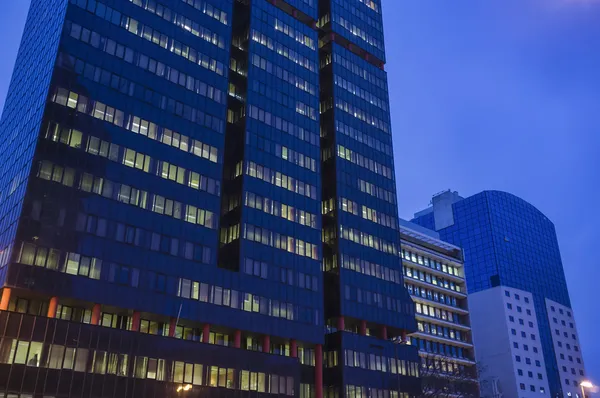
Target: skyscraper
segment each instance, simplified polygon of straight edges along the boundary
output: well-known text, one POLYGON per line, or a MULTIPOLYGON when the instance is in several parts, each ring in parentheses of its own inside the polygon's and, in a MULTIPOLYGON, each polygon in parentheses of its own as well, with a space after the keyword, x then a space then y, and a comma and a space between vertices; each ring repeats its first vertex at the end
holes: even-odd
MULTIPOLYGON (((554 225, 547 217, 529 203, 511 194, 497 191, 486 191, 464 199, 455 192, 448 191, 434 196, 431 207, 416 214, 413 222, 438 231, 443 239, 462 247, 465 252, 465 268, 470 301, 475 305, 471 305, 471 316, 478 360, 485 350, 478 348, 478 328, 494 323, 504 325, 503 330, 494 329, 496 333, 504 335, 507 347, 521 350, 523 344, 532 349, 513 355, 513 371, 518 393, 533 393, 532 388, 549 394, 543 383, 547 377, 551 397, 576 396, 580 394, 579 383, 585 376, 581 351, 571 306, 554 225), (537 361, 542 378, 533 383, 518 381, 519 371, 524 372, 523 366, 537 361), (537 345, 538 328, 543 358, 536 359, 533 347, 537 345), (492 311, 493 305, 504 305, 507 311, 492 311), (533 308, 527 308, 528 300, 532 300, 533 308), (546 369, 540 369, 543 361, 546 369), (481 305, 487 301, 490 305, 481 305)), ((494 351, 488 351, 490 358, 494 355, 494 351)))
POLYGON ((420 391, 417 349, 405 344, 407 334, 416 330, 413 302, 403 288, 384 50, 380 1, 298 0, 33 0, 0 126, 4 138, 1 143, 0 224, 0 391, 19 395, 122 397, 279 394, 305 397, 372 396, 409 397, 420 391))

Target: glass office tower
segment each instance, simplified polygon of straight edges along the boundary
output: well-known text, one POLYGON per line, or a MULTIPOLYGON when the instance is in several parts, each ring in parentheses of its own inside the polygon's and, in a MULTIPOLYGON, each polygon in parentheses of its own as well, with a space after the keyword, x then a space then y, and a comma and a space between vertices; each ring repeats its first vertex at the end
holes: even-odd
MULTIPOLYGON (((506 287, 506 297, 511 297, 510 288, 526 292, 532 296, 537 322, 531 322, 538 327, 551 397, 563 397, 579 395, 578 384, 584 377, 583 364, 559 248, 554 225, 543 213, 522 199, 508 193, 496 191, 485 191, 467 198, 462 198, 455 192, 446 191, 433 197, 432 206, 416 214, 413 222, 438 231, 443 239, 462 247, 465 252, 465 271, 470 299, 481 301, 488 298, 482 293, 500 286, 506 287)), ((505 315, 499 311, 491 312, 485 306, 479 311, 472 311, 471 316, 474 324, 491 324, 493 313, 504 319, 505 315), (479 312, 485 319, 475 322, 479 312)), ((508 303, 516 307, 510 318, 523 322, 522 308, 525 304, 518 303, 518 293, 515 303, 508 303)), ((524 344, 535 345, 535 328, 530 331, 524 331, 527 340, 524 344)), ((503 322, 507 329, 516 330, 510 321, 503 322)), ((477 330, 474 325, 472 334, 477 335, 477 330)))
POLYGON ((254 0, 33 0, 2 119, 0 206, 0 392, 10 396, 95 397, 243 396, 282 395, 307 397, 374 396, 408 397, 419 393, 417 349, 403 344, 406 334, 416 330, 413 305, 402 281, 382 31, 381 7, 378 1, 254 0))

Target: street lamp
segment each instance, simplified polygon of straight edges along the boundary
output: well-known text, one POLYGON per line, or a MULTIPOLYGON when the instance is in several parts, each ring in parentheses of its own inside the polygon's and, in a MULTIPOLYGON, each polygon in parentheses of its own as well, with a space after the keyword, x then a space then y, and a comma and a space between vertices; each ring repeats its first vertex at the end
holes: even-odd
POLYGON ((585 389, 590 389, 594 387, 594 385, 589 381, 585 380, 580 383, 580 385, 582 393, 582 398, 585 398, 585 389))
POLYGON ((188 384, 184 386, 183 385, 179 386, 176 391, 177 391, 177 393, 188 391, 192 389, 192 385, 190 384, 188 384))

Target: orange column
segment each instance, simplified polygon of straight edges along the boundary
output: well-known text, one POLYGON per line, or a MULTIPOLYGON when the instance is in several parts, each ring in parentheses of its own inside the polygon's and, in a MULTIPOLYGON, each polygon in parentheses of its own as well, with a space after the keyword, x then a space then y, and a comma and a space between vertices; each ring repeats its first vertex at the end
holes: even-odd
POLYGON ((210 335, 210 324, 205 324, 203 328, 202 337, 202 342, 207 344, 209 343, 210 335))
POLYGON ((290 356, 293 358, 297 358, 298 356, 297 341, 293 339, 290 342, 290 356))
POLYGON ((234 334, 234 348, 241 348, 241 332, 240 330, 236 330, 234 334))
POLYGON ((140 327, 140 314, 138 311, 134 311, 132 315, 132 320, 131 331, 138 332, 140 327))
POLYGON ((360 335, 361 335, 365 336, 367 333, 367 325, 366 321, 362 320, 360 323, 360 327, 359 331, 360 335))
POLYGON ((50 300, 47 315, 48 318, 55 318, 56 316, 58 303, 58 299, 57 297, 52 297, 50 300))
POLYGON ((2 291, 2 295, 0 301, 0 310, 3 311, 7 311, 8 309, 9 304, 11 295, 11 288, 8 287, 4 287, 2 291))
POLYGON ((177 319, 175 318, 170 318, 169 327, 169 337, 175 337, 176 330, 177 324, 177 319))
POLYGON ((322 345, 315 345, 315 398, 323 398, 323 356, 322 345))
POLYGON ((100 321, 101 311, 101 305, 99 304, 95 304, 93 307, 92 311, 91 324, 94 325, 99 325, 100 321))
POLYGON ((270 337, 269 335, 265 335, 263 338, 263 352, 266 353, 270 353, 270 337))
POLYGON ((338 331, 344 331, 345 329, 345 318, 342 316, 338 318, 337 323, 337 327, 338 331))
POLYGON ((386 340, 388 339, 387 327, 385 326, 383 326, 381 330, 381 339, 386 340))

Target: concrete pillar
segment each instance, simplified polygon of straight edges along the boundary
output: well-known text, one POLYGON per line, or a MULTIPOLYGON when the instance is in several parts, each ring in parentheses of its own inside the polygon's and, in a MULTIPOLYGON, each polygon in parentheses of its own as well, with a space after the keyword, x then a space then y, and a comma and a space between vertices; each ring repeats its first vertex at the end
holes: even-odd
POLYGON ((0 310, 3 311, 7 311, 8 309, 9 304, 11 295, 11 288, 8 287, 4 287, 2 291, 2 295, 0 301, 0 310))
POLYGON ((363 336, 366 336, 367 332, 367 325, 366 321, 362 320, 360 323, 359 334, 363 336))
POLYGON ((401 333, 401 342, 402 344, 406 344, 407 342, 407 334, 406 330, 402 330, 401 333))
POLYGON ((241 332, 240 330, 236 330, 234 333, 234 348, 241 348, 241 332))
POLYGON ((210 335, 210 324, 205 324, 203 327, 202 338, 202 342, 207 344, 209 343, 210 335))
POLYGON ((177 324, 177 319, 172 317, 170 318, 169 327, 169 337, 175 337, 177 324))
POLYGON ((140 314, 138 311, 134 311, 132 315, 132 318, 131 331, 138 332, 140 328, 140 314))
POLYGON ((315 345, 315 398, 323 398, 323 356, 322 345, 315 345))
POLYGON ((298 352, 297 341, 293 339, 290 342, 290 356, 293 358, 297 358, 298 356, 298 352))
POLYGON ((54 318, 56 317, 58 302, 58 298, 56 297, 51 297, 49 304, 47 315, 48 318, 54 318))
POLYGON ((381 339, 386 340, 388 340, 387 326, 382 326, 381 333, 381 339))
POLYGON ((341 317, 338 317, 337 322, 337 327, 338 331, 344 331, 345 329, 345 319, 342 315, 341 317))
POLYGON ((264 337, 263 335, 263 352, 266 353, 270 353, 270 337, 269 335, 265 335, 264 337))
POLYGON ((99 304, 95 304, 93 307, 92 311, 91 322, 92 325, 99 325, 100 321, 101 311, 101 305, 99 304))

